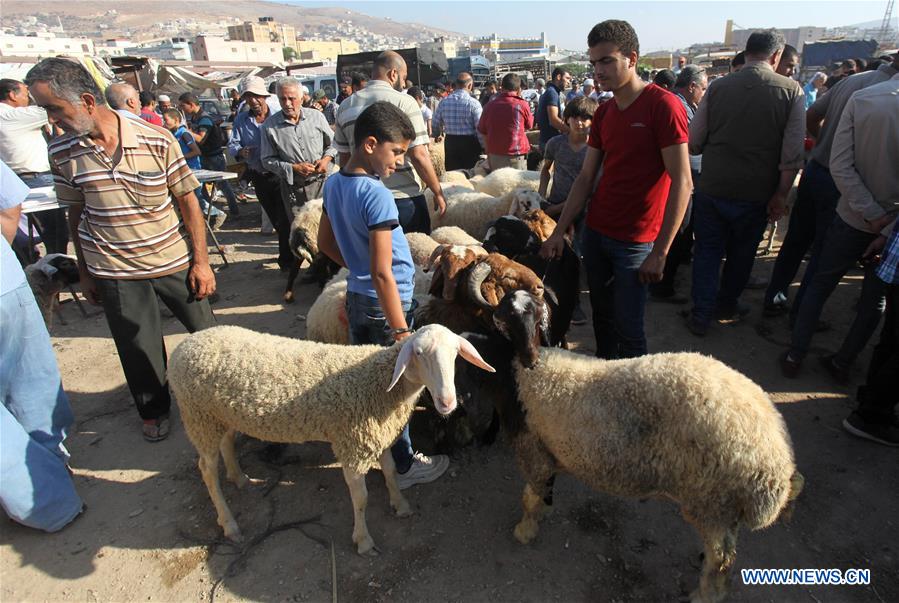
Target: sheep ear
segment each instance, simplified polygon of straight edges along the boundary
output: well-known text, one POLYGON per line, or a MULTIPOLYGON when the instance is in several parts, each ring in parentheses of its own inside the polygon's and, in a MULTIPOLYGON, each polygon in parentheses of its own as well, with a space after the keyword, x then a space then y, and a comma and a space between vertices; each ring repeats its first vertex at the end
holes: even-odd
POLYGON ((492 373, 497 372, 494 368, 484 361, 473 345, 468 341, 462 337, 458 337, 459 344, 458 347, 458 352, 461 357, 470 363, 482 369, 492 373))
POLYGON ((393 374, 392 379, 386 391, 391 391, 406 370, 411 359, 412 353, 412 345, 410 344, 411 338, 408 338, 402 346, 396 362, 393 374))

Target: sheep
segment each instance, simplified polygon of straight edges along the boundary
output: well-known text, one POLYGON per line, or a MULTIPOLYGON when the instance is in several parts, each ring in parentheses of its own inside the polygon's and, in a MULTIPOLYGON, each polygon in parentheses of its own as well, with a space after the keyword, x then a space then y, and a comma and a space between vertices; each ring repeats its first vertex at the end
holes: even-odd
POLYGON ((435 175, 439 178, 446 173, 445 160, 445 147, 442 141, 440 142, 431 142, 428 147, 430 159, 433 167, 435 171, 435 175))
POLYGON ((458 170, 446 171, 440 178, 441 183, 451 184, 457 186, 468 188, 474 191, 474 185, 469 180, 465 172, 458 170))
POLYGON ((442 216, 433 211, 431 218, 431 223, 433 228, 448 226, 457 226, 477 240, 482 240, 485 234, 490 222, 509 212, 510 201, 497 198, 481 193, 463 189, 466 192, 457 192, 459 187, 447 187, 456 189, 447 198, 446 212, 442 216))
MULTIPOLYGON (((596 489, 621 496, 670 498, 680 505, 684 518, 694 526, 704 543, 705 557, 699 587, 691 597, 698 602, 720 601, 726 594, 726 580, 735 560, 737 536, 740 526, 755 530, 769 526, 780 516, 786 517, 805 480, 796 470, 790 438, 780 414, 759 385, 715 359, 694 353, 655 354, 632 359, 607 361, 533 345, 540 320, 521 321, 534 299, 519 291, 503 299, 493 315, 501 334, 525 331, 513 347, 497 336, 467 335, 485 359, 498 370, 490 389, 526 480, 523 498, 524 515, 513 531, 515 538, 525 545, 537 536, 539 519, 552 500, 552 483, 556 471, 567 471, 596 489), (521 346, 537 350, 522 353, 521 346)), ((467 389, 483 378, 459 374, 460 398, 472 395, 467 389)))
POLYGON ((74 257, 57 253, 46 255, 24 269, 25 276, 35 298, 45 323, 49 328, 52 324, 53 312, 59 310, 58 296, 63 288, 79 283, 80 277, 76 259, 74 257))
POLYGON ((481 242, 470 235, 462 229, 456 226, 442 226, 433 230, 430 237, 439 244, 450 245, 476 246, 480 246, 481 242))
MULTIPOLYGON (((342 344, 349 344, 349 325, 345 307, 348 271, 344 268, 328 283, 310 307, 306 316, 306 339, 323 343, 342 344)), ((432 275, 424 272, 421 266, 415 265, 415 271, 413 295, 419 304, 423 303, 431 286, 432 275)))
POLYGON ((492 172, 474 186, 478 192, 484 193, 493 197, 501 197, 514 190, 520 188, 527 188, 534 191, 538 191, 540 180, 540 172, 519 170, 512 168, 502 168, 492 172))
POLYGON ((546 200, 537 192, 527 188, 518 188, 511 191, 502 197, 505 201, 509 203, 509 209, 508 214, 521 217, 527 212, 541 209, 546 200))
POLYGON ((435 249, 440 243, 427 234, 415 232, 405 233, 406 238, 408 242, 413 262, 417 266, 425 266, 435 249))
POLYGON ((295 299, 293 289, 302 262, 306 261, 309 265, 308 273, 303 282, 316 282, 321 287, 339 270, 339 266, 318 250, 317 239, 319 227, 323 210, 323 199, 313 199, 304 204, 301 208, 295 211, 289 234, 289 247, 298 261, 291 265, 283 298, 284 303, 293 303, 295 299))
POLYGON ((411 417, 414 405, 424 389, 429 390, 437 411, 447 416, 457 405, 453 376, 456 355, 487 371, 493 370, 466 340, 435 324, 420 330, 392 347, 329 345, 274 336, 232 326, 218 326, 190 335, 173 351, 168 368, 169 383, 180 409, 185 431, 199 454, 199 467, 227 539, 241 540, 240 530, 221 492, 218 470, 219 452, 223 459, 228 479, 241 487, 249 481, 239 466, 233 442, 237 431, 271 442, 291 443, 329 441, 349 488, 354 510, 353 540, 359 554, 375 554, 375 545, 367 529, 365 514, 367 503, 366 474, 378 460, 384 474, 391 505, 399 517, 411 515, 411 509, 398 488, 394 462, 389 449, 411 417))

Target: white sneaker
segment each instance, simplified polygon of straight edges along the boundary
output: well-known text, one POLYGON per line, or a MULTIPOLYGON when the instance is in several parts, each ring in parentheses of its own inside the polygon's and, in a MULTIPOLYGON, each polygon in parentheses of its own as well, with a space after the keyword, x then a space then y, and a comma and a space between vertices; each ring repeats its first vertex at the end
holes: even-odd
POLYGON ((415 453, 413 457, 413 462, 410 468, 406 473, 397 475, 397 479, 400 490, 404 490, 414 485, 428 483, 432 482, 439 478, 447 469, 449 465, 449 457, 446 455, 436 455, 429 457, 420 453, 415 453))

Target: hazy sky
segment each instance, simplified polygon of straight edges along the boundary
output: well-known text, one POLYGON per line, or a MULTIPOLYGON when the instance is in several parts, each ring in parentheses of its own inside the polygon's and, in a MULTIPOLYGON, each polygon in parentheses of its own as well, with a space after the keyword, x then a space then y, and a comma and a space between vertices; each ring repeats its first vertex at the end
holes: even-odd
MULTIPOLYGON (((604 19, 615 18, 628 20, 636 29, 644 52, 662 49, 685 47, 693 43, 723 40, 726 20, 730 18, 742 27, 793 27, 807 25, 830 27, 882 19, 887 1, 852 0, 832 1, 826 0, 731 2, 723 0, 689 2, 679 1, 631 2, 620 0, 614 2, 590 1, 489 1, 449 0, 311 2, 296 0, 277 0, 299 5, 341 7, 379 17, 388 17, 397 21, 415 22, 472 35, 482 35, 494 32, 507 37, 531 35, 545 31, 550 42, 571 50, 586 49, 586 34, 592 25, 604 19)), ((894 27, 898 15, 894 12, 894 27)))

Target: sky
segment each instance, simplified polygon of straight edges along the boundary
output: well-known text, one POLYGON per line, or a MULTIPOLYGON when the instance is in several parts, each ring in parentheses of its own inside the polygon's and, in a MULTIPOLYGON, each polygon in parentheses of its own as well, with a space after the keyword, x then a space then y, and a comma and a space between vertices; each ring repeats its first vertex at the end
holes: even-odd
MULTIPOLYGON (((275 0, 281 2, 313 7, 340 7, 378 17, 388 17, 396 21, 413 22, 476 36, 492 33, 507 37, 523 37, 546 32, 549 43, 570 50, 586 50, 586 35, 594 23, 610 18, 625 19, 635 26, 643 52, 684 47, 699 42, 723 41, 726 19, 731 18, 741 27, 794 27, 806 25, 828 27, 882 20, 887 0, 870 0, 835 1, 823 0, 732 2, 726 0, 685 2, 681 1, 633 2, 622 0, 612 2, 592 1, 515 0, 499 1, 443 0, 313 2, 297 0, 275 0)), ((893 15, 894 28, 899 16, 898 8, 893 15)))

